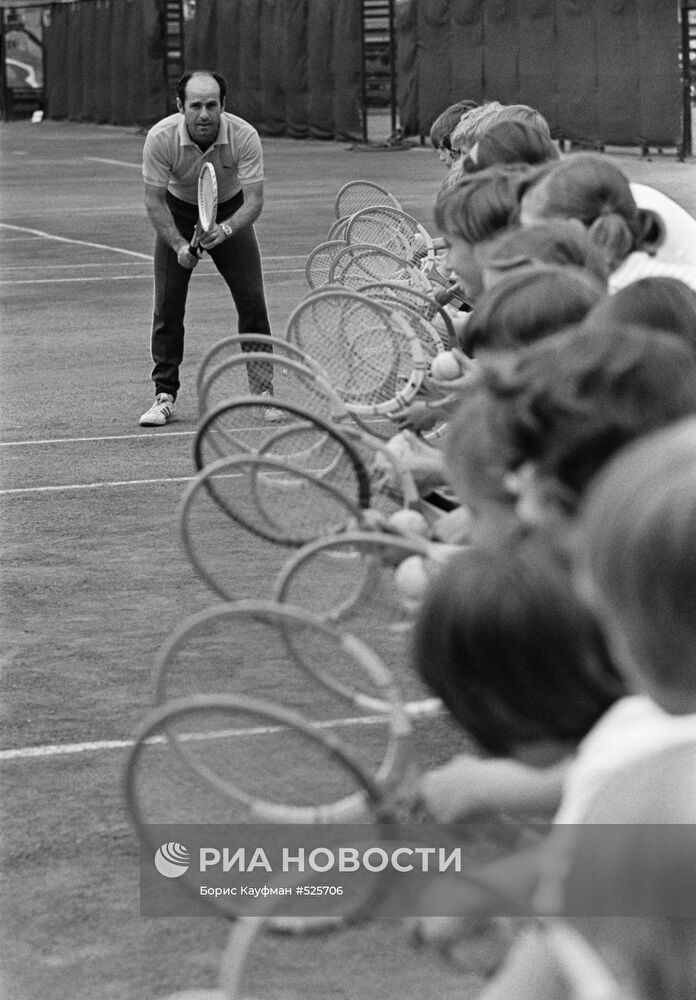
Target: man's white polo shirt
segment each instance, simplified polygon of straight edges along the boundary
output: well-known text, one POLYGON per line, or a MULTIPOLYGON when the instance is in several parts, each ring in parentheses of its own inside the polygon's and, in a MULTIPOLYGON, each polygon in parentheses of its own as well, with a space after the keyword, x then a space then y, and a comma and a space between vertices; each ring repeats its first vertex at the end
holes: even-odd
POLYGON ((144 183, 158 187, 166 187, 176 198, 193 204, 197 203, 197 183, 201 167, 206 161, 213 164, 217 178, 219 202, 225 202, 238 193, 243 186, 263 181, 263 154, 258 132, 246 121, 228 112, 222 112, 218 135, 213 145, 203 152, 190 137, 182 114, 178 113, 165 118, 153 126, 148 133, 144 144, 142 173, 144 183))

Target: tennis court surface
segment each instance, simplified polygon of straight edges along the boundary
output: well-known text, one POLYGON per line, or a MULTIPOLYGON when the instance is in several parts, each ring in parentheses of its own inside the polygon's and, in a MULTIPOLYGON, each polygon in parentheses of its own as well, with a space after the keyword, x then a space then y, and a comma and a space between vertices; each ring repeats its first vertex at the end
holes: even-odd
MULTIPOLYGON (((138 846, 122 800, 121 775, 131 736, 153 700, 152 666, 158 649, 182 619, 216 602, 185 559, 177 536, 176 513, 183 490, 193 475, 192 446, 198 415, 194 389, 196 367, 210 346, 237 327, 233 305, 211 262, 203 260, 193 277, 187 315, 187 348, 176 422, 157 430, 137 426, 151 398, 149 343, 152 231, 143 209, 140 173, 141 132, 88 125, 17 122, 1 126, 2 399, 0 432, 4 694, 2 745, 4 819, 3 994, 16 1000, 115 1000, 158 997, 176 989, 215 985, 217 964, 228 927, 222 919, 141 919, 138 910, 138 846)), ((424 149, 395 152, 275 139, 265 141, 266 205, 259 227, 273 331, 279 336, 292 309, 306 293, 304 259, 334 222, 334 195, 343 183, 358 178, 377 181, 393 192, 405 210, 431 228, 433 199, 443 176, 436 155, 424 149)), ((322 939, 264 939, 251 962, 249 993, 257 996, 462 998, 474 996, 481 985, 480 964, 473 949, 471 971, 459 974, 411 950, 400 927, 385 921, 322 939)), ((240 597, 265 597, 289 552, 230 526, 226 529, 227 567, 240 597)), ((666 159, 651 163, 627 155, 618 160, 632 179, 655 183, 696 214, 696 168, 666 159)), ((270 655, 249 672, 246 691, 302 707, 313 693, 277 670, 270 655)), ((419 751, 425 764, 442 761, 461 744, 444 720, 419 723, 419 751)))

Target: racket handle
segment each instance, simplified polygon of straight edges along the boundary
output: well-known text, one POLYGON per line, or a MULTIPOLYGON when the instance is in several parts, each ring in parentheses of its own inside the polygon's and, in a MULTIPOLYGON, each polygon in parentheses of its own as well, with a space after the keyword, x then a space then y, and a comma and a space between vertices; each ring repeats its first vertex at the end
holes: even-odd
POLYGON ((197 220, 194 232, 188 247, 189 253, 193 256, 200 257, 202 253, 202 248, 200 248, 200 240, 203 233, 200 220, 197 220))
POLYGON ((447 288, 439 289, 434 292, 432 296, 438 304, 442 306, 448 304, 457 298, 461 304, 467 301, 460 286, 456 284, 447 288))

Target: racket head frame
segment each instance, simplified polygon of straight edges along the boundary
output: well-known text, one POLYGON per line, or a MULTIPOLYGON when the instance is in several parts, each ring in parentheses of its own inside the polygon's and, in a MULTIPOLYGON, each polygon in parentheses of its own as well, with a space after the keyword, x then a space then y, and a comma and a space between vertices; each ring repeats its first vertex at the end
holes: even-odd
POLYGON ((368 180, 357 179, 346 183, 338 190, 335 198, 334 207, 337 220, 343 217, 352 215, 361 208, 371 205, 390 205, 401 210, 401 205, 393 195, 380 185, 368 180))
POLYGON ((218 186, 214 167, 211 162, 206 162, 201 168, 198 179, 197 190, 198 218, 195 231, 189 246, 189 252, 196 256, 199 252, 199 246, 201 237, 212 229, 216 219, 218 200, 218 186))
POLYGON ((235 348, 242 352, 245 347, 250 351, 259 350, 263 353, 278 353, 301 363, 306 363, 306 356, 299 348, 284 339, 259 333, 246 333, 226 336, 215 342, 205 353, 198 367, 196 378, 196 393, 200 398, 201 389, 208 376, 208 372, 217 356, 235 348))
POLYGON ((435 262, 435 253, 432 237, 417 219, 400 209, 387 205, 365 207, 352 215, 347 223, 344 237, 347 243, 370 243, 390 249, 423 271, 428 271, 435 262), (398 250, 390 245, 389 238, 392 233, 398 240, 398 250), (367 237, 374 234, 374 239, 367 237))
MULTIPOLYGON (((138 804, 137 787, 137 770, 144 748, 159 735, 164 736, 169 746, 191 771, 224 799, 248 807, 252 822, 291 823, 303 824, 339 822, 345 810, 343 800, 321 806, 293 806, 256 797, 218 774, 183 749, 185 742, 173 733, 173 724, 185 718, 206 712, 214 713, 243 714, 264 722, 297 731, 309 741, 319 745, 331 759, 346 769, 359 787, 359 791, 350 796, 350 809, 354 810, 356 801, 372 810, 376 819, 381 818, 383 792, 377 780, 360 765, 341 740, 328 727, 320 727, 305 716, 277 704, 243 695, 217 693, 210 695, 195 695, 171 700, 155 707, 146 716, 134 736, 123 773, 123 785, 128 812, 139 835, 145 842, 149 843, 149 831, 138 804)), ((410 722, 401 709, 409 734, 410 722)))
MULTIPOLYGON (((417 333, 399 313, 387 304, 372 300, 353 289, 340 287, 320 290, 305 297, 295 308, 288 319, 285 330, 286 339, 304 351, 308 357, 312 357, 311 350, 307 350, 302 343, 302 317, 304 313, 315 308, 321 308, 322 303, 337 299, 343 299, 347 302, 365 306, 389 325, 389 330, 407 345, 411 356, 411 370, 404 384, 390 399, 374 403, 363 403, 345 398, 336 386, 336 380, 322 362, 317 362, 318 368, 323 371, 336 392, 343 400, 347 410, 359 417, 386 415, 399 412, 414 398, 423 382, 427 368, 427 359, 417 333)), ((337 329, 326 331, 327 342, 342 335, 344 331, 337 329)))

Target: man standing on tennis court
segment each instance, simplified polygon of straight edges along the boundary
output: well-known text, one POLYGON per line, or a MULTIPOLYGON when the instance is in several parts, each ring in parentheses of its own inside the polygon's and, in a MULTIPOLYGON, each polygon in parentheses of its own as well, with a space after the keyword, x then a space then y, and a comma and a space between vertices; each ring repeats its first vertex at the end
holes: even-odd
MULTIPOLYGON (((238 332, 271 334, 265 297, 260 252, 253 224, 263 209, 263 155, 258 133, 248 122, 224 110, 227 85, 225 79, 213 71, 185 72, 177 84, 177 114, 166 117, 151 128, 144 143, 143 170, 146 210, 156 232, 154 263, 154 309, 151 340, 155 402, 138 421, 144 426, 161 426, 173 419, 184 347, 184 318, 189 281, 199 258, 189 248, 198 217, 197 189, 199 173, 205 162, 214 165, 218 188, 218 207, 215 225, 201 237, 200 246, 208 252, 231 292, 238 314, 238 332)), ((249 371, 250 388, 253 393, 272 397, 271 366, 255 364, 249 371)), ((263 410, 266 420, 275 421, 280 417, 279 411, 265 404, 263 410)))

